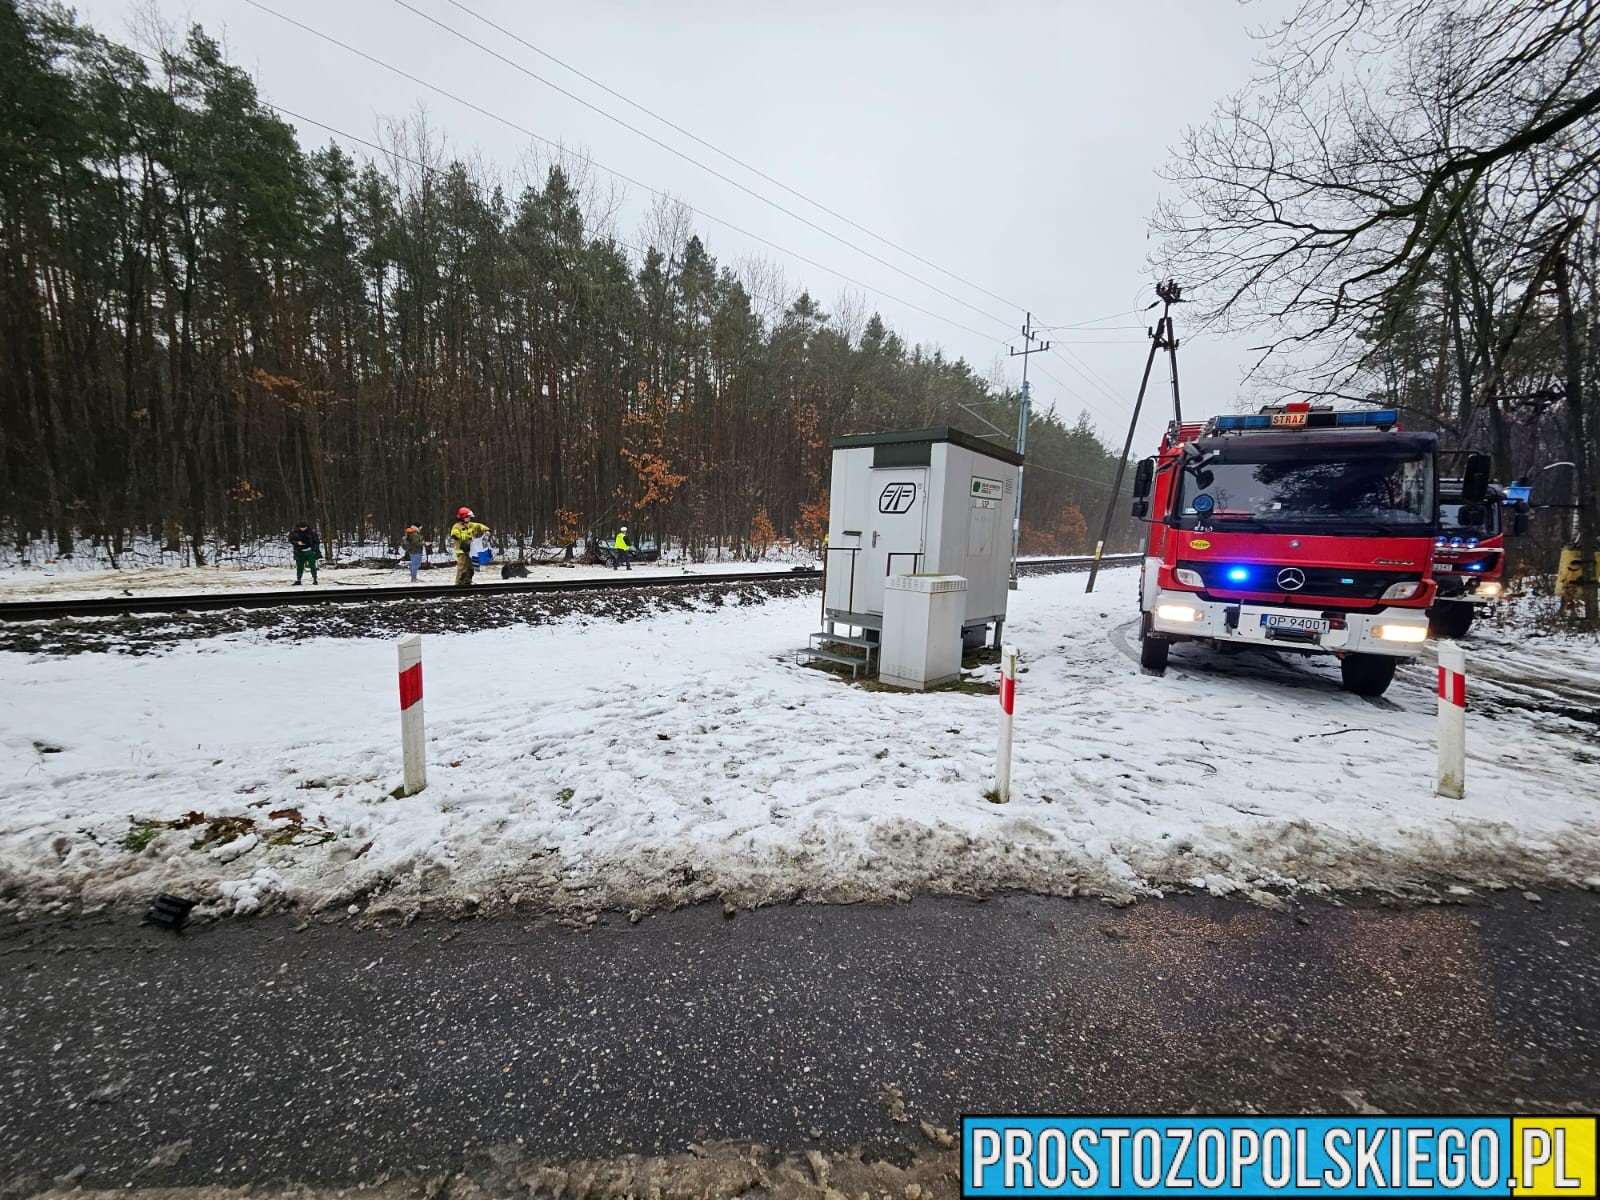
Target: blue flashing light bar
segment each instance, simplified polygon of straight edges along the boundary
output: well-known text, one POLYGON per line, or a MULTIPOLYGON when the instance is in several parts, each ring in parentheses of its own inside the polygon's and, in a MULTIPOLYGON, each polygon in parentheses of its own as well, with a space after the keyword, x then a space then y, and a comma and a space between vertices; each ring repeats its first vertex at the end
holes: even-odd
POLYGON ((1337 414, 1337 424, 1341 426, 1392 426, 1398 424, 1398 410, 1368 410, 1366 411, 1345 411, 1337 414))
POLYGON ((1219 416, 1212 419, 1216 432, 1235 432, 1260 429, 1391 427, 1399 424, 1398 410, 1383 409, 1378 410, 1290 412, 1219 416), (1282 418, 1301 418, 1293 421, 1282 418), (1281 418, 1274 424, 1275 416, 1281 418))
POLYGON ((1236 566, 1228 569, 1227 574, 1227 578, 1233 582, 1242 582, 1247 581, 1250 577, 1250 572, 1246 567, 1236 566))

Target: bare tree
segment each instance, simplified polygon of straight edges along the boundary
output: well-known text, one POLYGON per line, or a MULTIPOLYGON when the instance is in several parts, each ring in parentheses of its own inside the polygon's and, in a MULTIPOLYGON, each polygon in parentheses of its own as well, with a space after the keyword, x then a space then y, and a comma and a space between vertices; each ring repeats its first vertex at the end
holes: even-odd
MULTIPOLYGON (((1426 285, 1463 210, 1487 186, 1513 186, 1538 154, 1555 179, 1576 186, 1600 169, 1600 5, 1578 0, 1479 0, 1463 5, 1434 0, 1305 0, 1293 15, 1265 37, 1259 73, 1250 86, 1221 103, 1208 122, 1188 130, 1164 172, 1177 193, 1158 208, 1153 225, 1163 239, 1157 268, 1189 282, 1208 326, 1270 329, 1263 355, 1314 346, 1320 355, 1374 322, 1389 321, 1426 285)), ((1558 223, 1550 210, 1564 187, 1527 192, 1517 217, 1528 229, 1558 223)), ((1350 365, 1352 356, 1335 354, 1321 365, 1350 365)))

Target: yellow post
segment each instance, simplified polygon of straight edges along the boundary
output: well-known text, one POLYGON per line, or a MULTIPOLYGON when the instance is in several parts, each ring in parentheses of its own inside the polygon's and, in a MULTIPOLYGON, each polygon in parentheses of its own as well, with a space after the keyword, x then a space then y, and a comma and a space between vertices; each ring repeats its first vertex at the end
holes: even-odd
MULTIPOLYGON (((1583 577, 1580 549, 1570 546, 1562 548, 1554 593, 1562 601, 1563 607, 1574 606, 1582 602, 1581 594, 1583 577)), ((1593 571, 1600 577, 1600 550, 1593 555, 1593 571)))

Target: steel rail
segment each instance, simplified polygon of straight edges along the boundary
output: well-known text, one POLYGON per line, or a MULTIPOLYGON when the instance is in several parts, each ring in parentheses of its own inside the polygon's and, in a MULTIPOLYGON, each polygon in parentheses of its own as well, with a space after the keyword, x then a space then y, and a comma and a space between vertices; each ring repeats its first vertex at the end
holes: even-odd
MULTIPOLYGON (((706 586, 822 579, 822 573, 814 568, 795 568, 783 571, 668 575, 643 570, 618 577, 489 582, 461 588, 451 585, 401 586, 369 588, 338 587, 246 592, 216 592, 178 595, 110 596, 15 601, 0 603, 0 622, 30 622, 66 617, 112 616, 428 600, 461 600, 478 597, 665 587, 706 586)), ((1089 558, 1028 559, 1019 563, 1019 570, 1086 571, 1089 558)), ((1103 556, 1102 564, 1139 561, 1140 555, 1103 556)))
POLYGON ((0 603, 0 622, 36 621, 65 616, 113 616, 152 613, 167 613, 432 600, 459 600, 485 596, 498 597, 580 591, 804 580, 820 578, 820 572, 810 567, 776 572, 659 575, 651 572, 626 573, 618 579, 587 577, 565 580, 502 581, 459 587, 452 585, 305 588, 254 592, 219 592, 178 595, 118 596, 32 600, 0 603))

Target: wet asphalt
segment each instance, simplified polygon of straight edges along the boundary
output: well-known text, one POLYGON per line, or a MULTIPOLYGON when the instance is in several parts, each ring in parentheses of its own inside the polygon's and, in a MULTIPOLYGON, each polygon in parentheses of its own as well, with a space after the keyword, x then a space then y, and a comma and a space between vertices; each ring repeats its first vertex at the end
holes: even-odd
POLYGON ((1388 907, 1353 899, 1278 912, 1208 897, 1176 897, 1114 910, 1094 901, 1015 896, 980 902, 926 898, 895 906, 792 906, 738 913, 707 905, 630 922, 616 915, 585 931, 500 916, 388 929, 241 918, 174 936, 124 915, 0 929, 0 1193, 81 1168, 85 1186, 348 1182, 388 1171, 445 1172, 489 1145, 550 1157, 682 1151, 690 1142, 749 1137, 780 1149, 865 1147, 892 1160, 919 1145, 918 1121, 957 1130, 962 1112, 1521 1111, 1600 1108, 1600 894, 1504 891, 1456 904, 1388 907))

